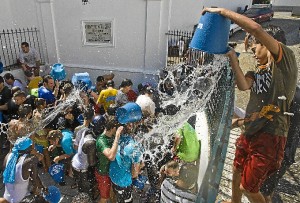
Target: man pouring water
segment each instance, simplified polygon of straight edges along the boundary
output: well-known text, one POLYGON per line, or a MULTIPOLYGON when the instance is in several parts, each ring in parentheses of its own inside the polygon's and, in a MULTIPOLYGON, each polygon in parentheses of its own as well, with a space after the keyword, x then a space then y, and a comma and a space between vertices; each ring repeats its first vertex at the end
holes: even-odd
POLYGON ((251 202, 266 202, 263 196, 259 191, 262 184, 268 176, 274 172, 280 167, 284 152, 289 125, 290 116, 288 113, 295 92, 297 80, 297 65, 293 51, 285 45, 286 39, 283 31, 280 27, 274 26, 270 26, 264 29, 258 24, 249 18, 229 10, 222 8, 205 8, 203 12, 217 13, 229 19, 237 24, 254 37, 254 41, 251 48, 257 61, 256 71, 249 71, 244 75, 240 67, 236 53, 232 49, 226 54, 229 58, 232 69, 235 75, 237 87, 242 91, 251 90, 250 99, 246 109, 246 116, 244 120, 245 130, 236 141, 236 149, 234 163, 232 187, 232 198, 231 202, 241 202, 242 194, 246 195, 251 202))

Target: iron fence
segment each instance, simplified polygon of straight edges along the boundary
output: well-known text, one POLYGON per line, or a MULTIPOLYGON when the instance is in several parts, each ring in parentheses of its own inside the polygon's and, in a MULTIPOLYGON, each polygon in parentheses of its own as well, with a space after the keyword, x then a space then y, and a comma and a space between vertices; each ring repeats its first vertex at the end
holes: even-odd
POLYGON ((41 60, 41 64, 45 64, 45 59, 43 50, 41 45, 41 41, 40 32, 37 28, 33 27, 32 28, 14 29, 9 29, 0 31, 0 60, 3 64, 4 68, 4 70, 9 70, 18 66, 18 57, 19 53, 21 50, 21 42, 25 42, 29 43, 30 47, 34 48, 39 54, 41 60))
POLYGON ((181 62, 185 62, 188 51, 190 41, 191 41, 193 35, 193 31, 187 31, 175 30, 171 30, 173 31, 169 31, 166 33, 168 42, 167 65, 168 66, 177 64, 181 62))

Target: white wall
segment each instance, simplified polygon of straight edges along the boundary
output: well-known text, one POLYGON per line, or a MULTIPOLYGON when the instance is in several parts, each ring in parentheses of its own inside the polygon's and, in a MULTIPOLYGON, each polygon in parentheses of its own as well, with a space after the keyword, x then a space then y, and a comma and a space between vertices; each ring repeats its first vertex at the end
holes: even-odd
POLYGON ((82 5, 81 1, 67 0, 62 1, 54 1, 54 11, 56 31, 58 45, 57 49, 59 53, 59 61, 64 64, 86 67, 92 67, 103 69, 116 69, 121 68, 134 69, 141 68, 144 63, 143 52, 144 54, 145 30, 145 1, 135 0, 126 1, 122 0, 116 0, 112 1, 108 0, 96 1, 90 1, 91 3, 86 5, 82 5), (114 27, 115 47, 107 47, 85 46, 82 45, 82 33, 81 20, 105 20, 107 19, 114 19, 114 27))
POLYGON ((277 6, 300 6, 300 0, 272 0, 272 5, 277 6))
POLYGON ((171 0, 170 8, 170 20, 169 29, 171 30, 175 29, 186 30, 193 30, 193 26, 198 23, 199 19, 201 15, 201 11, 203 7, 203 0, 183 0, 185 1, 179 0, 171 0))
POLYGON ((0 13, 1 13, 0 20, 0 30, 5 29, 23 28, 32 27, 38 27, 37 19, 36 10, 35 0, 1 0, 0 13))

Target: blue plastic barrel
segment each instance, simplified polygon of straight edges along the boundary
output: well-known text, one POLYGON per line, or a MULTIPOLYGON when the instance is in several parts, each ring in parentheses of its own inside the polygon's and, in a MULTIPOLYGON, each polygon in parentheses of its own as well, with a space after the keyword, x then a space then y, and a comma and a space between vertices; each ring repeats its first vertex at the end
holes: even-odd
POLYGON ((57 164, 56 163, 54 164, 49 167, 49 173, 52 178, 55 182, 59 183, 64 181, 64 164, 59 164, 61 163, 57 164))
POLYGON ((214 54, 222 54, 226 53, 228 49, 228 45, 230 25, 230 20, 219 14, 206 12, 203 16, 201 16, 200 20, 191 42, 189 46, 191 48, 203 51, 207 53, 214 54))
POLYGON ((90 89, 92 85, 91 79, 90 78, 89 73, 85 72, 83 73, 75 73, 72 77, 71 81, 74 86, 81 88, 90 89))
POLYGON ((56 65, 55 63, 52 67, 50 74, 53 78, 55 80, 64 80, 66 76, 65 68, 64 68, 63 64, 57 63, 56 65))
POLYGON ((141 107, 137 104, 133 102, 130 102, 121 107, 116 110, 116 116, 119 123, 124 124, 125 124, 138 121, 141 120, 142 116, 142 112, 141 107))
POLYGON ((57 203, 59 202, 61 198, 61 194, 59 190, 56 186, 49 186, 48 189, 48 193, 45 195, 44 196, 45 200, 51 203, 57 203))

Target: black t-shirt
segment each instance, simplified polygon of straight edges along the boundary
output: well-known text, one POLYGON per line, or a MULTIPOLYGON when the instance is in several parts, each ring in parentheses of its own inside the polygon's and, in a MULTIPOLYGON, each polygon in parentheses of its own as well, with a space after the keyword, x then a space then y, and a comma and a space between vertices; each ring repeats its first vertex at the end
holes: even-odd
POLYGON ((24 104, 28 104, 31 105, 33 111, 35 108, 35 98, 38 98, 32 95, 27 95, 26 100, 25 99, 24 104))
MULTIPOLYGON (((0 105, 3 105, 7 103, 12 97, 11 91, 6 85, 0 93, 0 105)), ((3 111, 3 114, 7 114, 7 111, 3 111)))
POLYGON ((18 119, 18 111, 19 105, 17 105, 13 99, 10 99, 7 103, 8 111, 7 116, 8 114, 8 119, 9 121, 13 119, 18 119))
POLYGON ((0 105, 3 105, 9 101, 12 97, 11 91, 6 85, 0 93, 0 105))

